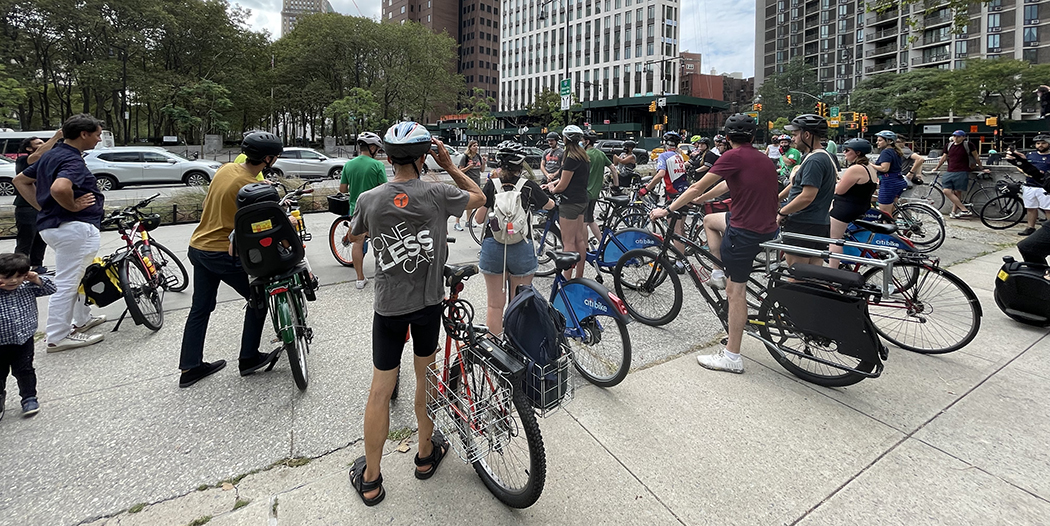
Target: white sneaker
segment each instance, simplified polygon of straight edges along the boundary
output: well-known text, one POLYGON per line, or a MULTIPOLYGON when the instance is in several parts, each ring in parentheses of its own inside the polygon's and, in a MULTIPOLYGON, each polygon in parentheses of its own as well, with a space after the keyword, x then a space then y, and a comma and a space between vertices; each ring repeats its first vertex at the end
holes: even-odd
POLYGON ((457 231, 462 231, 464 230, 463 226, 459 223, 455 223, 454 225, 454 229, 457 231))
POLYGON ((59 352, 81 347, 92 345, 101 341, 104 339, 104 334, 99 334, 72 333, 56 343, 48 343, 46 351, 49 353, 59 352))
POLYGON ((364 289, 368 282, 368 281, 369 280, 366 279, 362 280, 357 280, 356 283, 356 288, 359 290, 364 289))
POLYGON ((726 288, 726 278, 723 270, 719 269, 716 269, 711 272, 711 276, 708 281, 708 285, 714 289, 723 290, 726 288))
POLYGON ((741 374, 744 372, 743 362, 742 358, 732 359, 728 357, 726 349, 723 349, 714 354, 706 355, 697 355, 697 361, 702 367, 713 370, 723 371, 741 374))
POLYGON ((73 333, 82 333, 103 323, 108 319, 105 315, 99 315, 97 316, 92 316, 88 322, 80 326, 73 324, 73 333))

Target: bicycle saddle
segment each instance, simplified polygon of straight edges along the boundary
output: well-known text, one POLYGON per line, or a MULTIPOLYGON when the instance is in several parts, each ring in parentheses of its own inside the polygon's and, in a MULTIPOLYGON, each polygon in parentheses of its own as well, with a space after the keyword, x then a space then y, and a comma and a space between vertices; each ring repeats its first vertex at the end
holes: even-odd
POLYGON ((558 271, 562 271, 570 269, 579 262, 580 258, 579 254, 575 252, 553 251, 548 251, 547 254, 554 260, 555 266, 558 271))
POLYGON ((881 234, 891 234, 897 231, 897 225, 895 224, 878 223, 864 220, 855 220, 854 224, 874 233, 881 234))
POLYGON ((443 274, 446 279, 446 286, 451 287, 476 274, 480 271, 476 264, 456 265, 451 265, 445 264, 443 274))
POLYGON ((789 271, 792 277, 805 280, 815 280, 833 283, 840 285, 848 290, 863 288, 865 283, 863 275, 859 273, 846 270, 832 268, 809 264, 797 263, 790 267, 789 271))
POLYGON ((606 198, 606 200, 616 207, 625 207, 631 202, 631 197, 626 195, 614 195, 606 198))

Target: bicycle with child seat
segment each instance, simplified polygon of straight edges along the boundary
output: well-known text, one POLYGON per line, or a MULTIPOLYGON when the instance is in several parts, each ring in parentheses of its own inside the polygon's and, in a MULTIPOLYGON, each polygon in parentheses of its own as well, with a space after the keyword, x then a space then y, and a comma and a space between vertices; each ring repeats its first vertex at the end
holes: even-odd
POLYGON ((507 342, 492 335, 486 327, 473 324, 474 310, 470 303, 459 297, 466 280, 480 271, 476 265, 444 266, 445 285, 450 290, 441 314, 446 336, 444 351, 427 371, 427 413, 461 459, 471 464, 485 485, 498 500, 513 508, 527 508, 537 501, 544 487, 546 475, 546 456, 536 414, 525 393, 527 370, 525 358, 507 342))
MULTIPOLYGON (((125 244, 114 251, 109 257, 111 264, 116 266, 119 281, 127 308, 124 314, 130 314, 137 325, 144 325, 155 332, 163 326, 163 298, 165 291, 180 292, 188 286, 188 273, 183 263, 173 252, 153 239, 149 233, 160 225, 160 214, 147 214, 142 210, 161 195, 158 193, 135 204, 109 213, 102 221, 102 226, 115 226, 125 244)), ((117 330, 124 317, 123 314, 113 330, 117 330)))
MULTIPOLYGON (((962 196, 962 201, 973 214, 978 214, 983 206, 997 195, 994 184, 990 183, 992 176, 983 172, 971 172, 967 187, 962 196)), ((932 181, 919 185, 914 185, 903 192, 901 196, 913 202, 923 201, 928 203, 939 211, 943 211, 950 203, 943 192, 943 186, 940 182, 943 172, 935 172, 923 171, 923 176, 934 176, 932 181)))

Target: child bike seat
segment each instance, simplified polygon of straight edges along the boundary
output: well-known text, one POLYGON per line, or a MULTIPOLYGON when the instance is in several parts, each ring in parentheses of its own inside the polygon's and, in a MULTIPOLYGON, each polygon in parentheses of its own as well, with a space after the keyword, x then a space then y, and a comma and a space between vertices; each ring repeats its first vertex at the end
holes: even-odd
POLYGON ((580 255, 575 252, 553 251, 548 251, 546 255, 550 256, 554 260, 555 266, 558 271, 563 271, 571 269, 574 266, 580 261, 580 255))
POLYGON ((789 271, 791 276, 803 280, 814 280, 837 284, 847 290, 862 289, 865 283, 864 278, 860 273, 810 264, 796 263, 790 267, 789 271))
POLYGON ((294 269, 306 257, 303 243, 283 208, 275 202, 260 202, 239 208, 235 216, 235 237, 237 253, 244 269, 251 276, 257 278, 274 276, 294 269))
POLYGON ((897 231, 897 224, 891 224, 879 223, 858 219, 853 222, 854 224, 874 233, 879 234, 891 234, 897 231))

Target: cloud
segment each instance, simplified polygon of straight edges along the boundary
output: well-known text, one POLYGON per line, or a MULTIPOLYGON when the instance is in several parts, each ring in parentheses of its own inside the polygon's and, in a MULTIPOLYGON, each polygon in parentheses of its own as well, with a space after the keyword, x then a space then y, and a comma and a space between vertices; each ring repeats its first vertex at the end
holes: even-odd
MULTIPOLYGON (((755 0, 681 0, 680 50, 702 53, 702 67, 705 74, 713 68, 720 72, 741 72, 747 78, 754 74, 755 18, 755 0)), ((235 0, 238 4, 251 10, 249 26, 256 30, 268 30, 273 39, 280 38, 282 0, 235 0)), ((377 19, 381 16, 381 0, 330 0, 336 12, 348 15, 361 16, 377 19)))

